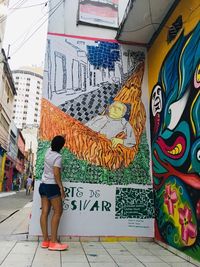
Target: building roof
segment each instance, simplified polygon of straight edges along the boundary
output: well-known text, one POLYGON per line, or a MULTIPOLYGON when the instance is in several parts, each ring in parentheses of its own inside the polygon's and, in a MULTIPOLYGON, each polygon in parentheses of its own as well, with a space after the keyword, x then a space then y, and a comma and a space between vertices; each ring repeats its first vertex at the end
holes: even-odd
POLYGON ((42 79, 43 77, 43 69, 40 67, 24 66, 22 67, 21 67, 18 69, 13 71, 13 73, 22 72, 26 72, 24 73, 28 72, 39 75, 42 79))
POLYGON ((20 67, 19 70, 25 70, 33 72, 38 74, 42 76, 43 76, 43 69, 40 67, 26 66, 22 66, 24 67, 20 67))

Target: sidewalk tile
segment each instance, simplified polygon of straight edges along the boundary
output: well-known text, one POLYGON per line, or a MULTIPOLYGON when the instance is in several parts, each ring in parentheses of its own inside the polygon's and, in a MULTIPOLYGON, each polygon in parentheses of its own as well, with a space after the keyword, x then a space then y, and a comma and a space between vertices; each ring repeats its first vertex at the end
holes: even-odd
POLYGON ((174 255, 174 254, 166 249, 161 250, 157 251, 155 249, 153 250, 149 250, 152 254, 158 256, 158 257, 163 256, 165 256, 168 257, 166 256, 170 257, 174 255))
POLYGON ((168 263, 175 263, 182 262, 180 263, 184 262, 182 263, 186 262, 184 259, 172 254, 171 256, 167 256, 159 255, 159 258, 168 263))
MULTIPOLYGON (((89 263, 70 263, 70 266, 69 264, 63 265, 61 266, 66 267, 64 266, 68 267, 66 266, 71 267, 90 267, 89 263)), ((53 266, 56 267, 58 266, 53 266)))
POLYGON ((88 261, 91 263, 93 262, 94 264, 94 262, 109 263, 113 262, 113 259, 108 255, 91 254, 90 254, 87 254, 88 261))
POLYGON ((169 267, 171 266, 166 263, 162 263, 160 262, 158 263, 145 263, 145 266, 148 267, 169 267))
POLYGON ((118 265, 114 263, 103 263, 103 266, 102 265, 102 263, 98 263, 100 262, 96 263, 90 263, 90 265, 91 267, 118 267, 118 265))
MULTIPOLYGON (((193 267, 198 266, 191 263, 187 262, 183 263, 184 262, 181 262, 177 263, 170 263, 170 266, 173 267, 193 267)), ((200 264, 199 265, 200 267, 200 264)))
POLYGON ((140 255, 136 255, 136 257, 140 262, 145 263, 163 263, 163 260, 155 256, 148 256, 140 255))
POLYGON ((106 249, 109 254, 112 255, 122 255, 131 256, 131 254, 128 250, 124 249, 116 249, 110 248, 112 249, 108 248, 110 249, 106 249))
POLYGON ((128 249, 130 253, 134 255, 134 256, 138 255, 138 256, 142 255, 147 256, 153 256, 153 255, 149 250, 142 248, 144 249, 140 248, 142 249, 136 249, 130 248, 132 249, 128 249))
POLYGON ((141 263, 137 263, 133 262, 135 263, 119 263, 118 267, 143 267, 145 266, 141 263))
POLYGON ((123 263, 133 263, 131 264, 135 263, 133 264, 137 263, 140 263, 135 257, 130 255, 131 256, 121 255, 114 255, 112 256, 115 262, 118 263, 122 264, 123 263))
POLYGON ((76 256, 78 255, 67 254, 64 252, 61 253, 62 262, 65 263, 87 263, 87 259, 85 255, 80 255, 76 256))
POLYGON ((10 252, 13 247, 15 246, 16 242, 17 241, 0 241, 0 266, 2 262, 10 252))
POLYGON ((104 255, 108 255, 108 252, 103 248, 91 248, 85 247, 87 248, 84 248, 85 253, 88 254, 97 254, 104 255))
POLYGON ((107 249, 124 249, 122 245, 120 244, 122 243, 116 242, 101 242, 103 247, 107 249))
POLYGON ((84 249, 87 248, 94 248, 98 249, 98 248, 102 249, 103 247, 101 243, 99 242, 83 242, 82 245, 84 249))

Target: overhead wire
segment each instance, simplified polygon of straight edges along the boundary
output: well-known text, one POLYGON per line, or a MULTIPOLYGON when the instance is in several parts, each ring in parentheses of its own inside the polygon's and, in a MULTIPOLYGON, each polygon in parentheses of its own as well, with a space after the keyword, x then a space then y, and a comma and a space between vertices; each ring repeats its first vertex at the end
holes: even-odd
POLYGON ((45 5, 49 2, 47 1, 45 2, 40 3, 33 5, 26 6, 22 7, 14 8, 8 8, 11 9, 17 10, 21 9, 30 8, 43 5, 45 4, 45 5))
POLYGON ((5 16, 3 16, 3 17, 0 21, 0 23, 4 22, 11 14, 15 12, 15 9, 14 11, 13 7, 20 7, 27 1, 29 0, 20 0, 12 6, 12 8, 11 12, 9 13, 5 16))
POLYGON ((11 57, 19 51, 25 44, 29 39, 30 41, 30 37, 31 39, 37 31, 41 28, 48 19, 50 19, 50 17, 54 14, 64 1, 65 0, 62 0, 56 4, 48 13, 49 14, 51 14, 42 22, 43 23, 39 25, 27 39, 22 42, 24 43, 21 43, 19 47, 11 54, 11 57))
POLYGON ((46 12, 46 13, 37 20, 32 23, 31 26, 28 27, 17 39, 10 44, 10 46, 12 46, 16 43, 24 36, 24 40, 29 33, 30 33, 31 29, 35 26, 45 17, 49 14, 49 11, 46 12))

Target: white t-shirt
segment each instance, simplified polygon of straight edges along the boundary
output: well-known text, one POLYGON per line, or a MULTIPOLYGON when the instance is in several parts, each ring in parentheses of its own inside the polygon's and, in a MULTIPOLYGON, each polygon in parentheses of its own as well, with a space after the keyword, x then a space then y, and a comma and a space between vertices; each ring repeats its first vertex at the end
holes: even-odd
POLYGON ((27 180, 27 186, 30 186, 32 183, 32 178, 28 177, 27 180))
POLYGON ((56 184, 55 178, 53 170, 53 167, 57 167, 61 168, 62 162, 62 155, 55 151, 50 150, 52 149, 50 148, 49 148, 46 153, 45 156, 44 167, 44 171, 42 177, 42 182, 46 184, 56 184))

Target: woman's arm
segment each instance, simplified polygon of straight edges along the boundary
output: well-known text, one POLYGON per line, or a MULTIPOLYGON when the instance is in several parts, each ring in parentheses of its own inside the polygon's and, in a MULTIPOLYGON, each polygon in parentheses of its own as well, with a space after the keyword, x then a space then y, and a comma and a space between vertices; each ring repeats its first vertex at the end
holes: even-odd
POLYGON ((64 200, 65 196, 64 190, 61 179, 61 168, 54 166, 53 169, 55 180, 58 185, 60 189, 61 195, 62 200, 64 200))

